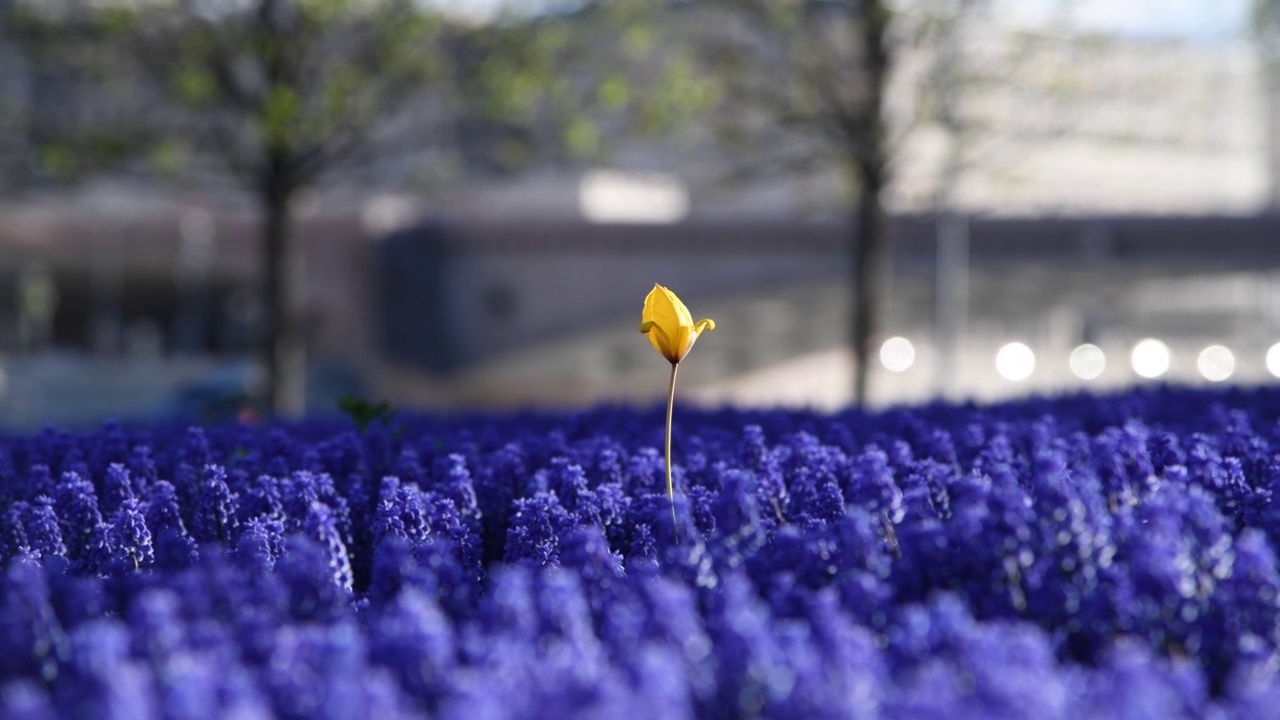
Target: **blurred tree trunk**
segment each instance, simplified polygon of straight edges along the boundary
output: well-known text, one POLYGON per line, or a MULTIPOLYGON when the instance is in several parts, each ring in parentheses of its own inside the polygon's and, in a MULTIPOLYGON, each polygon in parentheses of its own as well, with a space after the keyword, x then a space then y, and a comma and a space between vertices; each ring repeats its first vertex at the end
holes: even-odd
POLYGON ((854 205, 851 229, 853 268, 853 307, 851 333, 855 364, 853 402, 861 407, 867 400, 873 345, 890 272, 890 259, 887 220, 881 201, 884 179, 881 174, 865 173, 862 178, 860 192, 854 205))
POLYGON ((267 389, 264 400, 267 412, 285 416, 299 416, 306 410, 306 347, 301 325, 300 294, 303 275, 303 260, 301 250, 295 238, 291 204, 295 189, 284 170, 286 159, 277 155, 269 165, 263 180, 261 198, 263 217, 260 244, 262 250, 263 296, 265 321, 261 342, 264 349, 267 375, 267 389))
POLYGON ((866 93, 857 121, 847 125, 858 192, 851 227, 853 235, 853 307, 851 333, 855 364, 853 399, 854 405, 863 406, 867 401, 871 371, 871 352, 889 283, 891 256, 889 230, 882 197, 886 183, 886 153, 883 119, 883 97, 889 66, 885 35, 890 13, 881 0, 863 0, 860 4, 861 55, 866 93))

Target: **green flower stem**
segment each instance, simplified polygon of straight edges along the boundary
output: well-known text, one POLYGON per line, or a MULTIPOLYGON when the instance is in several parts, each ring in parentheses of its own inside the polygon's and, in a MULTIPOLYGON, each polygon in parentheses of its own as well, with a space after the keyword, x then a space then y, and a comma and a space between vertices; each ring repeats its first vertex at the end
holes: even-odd
POLYGON ((672 475, 671 444, 673 411, 678 363, 672 363, 670 381, 666 425, 665 458, 667 488, 670 501, 673 521, 673 529, 678 544, 679 538, 674 497, 672 475))

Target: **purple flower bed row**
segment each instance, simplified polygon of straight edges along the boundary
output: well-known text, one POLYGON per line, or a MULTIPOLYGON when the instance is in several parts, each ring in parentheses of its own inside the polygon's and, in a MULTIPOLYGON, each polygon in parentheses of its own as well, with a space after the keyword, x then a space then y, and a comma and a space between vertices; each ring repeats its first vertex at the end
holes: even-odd
POLYGON ((243 426, 133 430, 110 425, 87 435, 52 431, 0 441, 0 718, 757 718, 1259 718, 1280 715, 1280 500, 1280 391, 1159 390, 1029 401, 987 408, 940 406, 872 415, 680 410, 676 425, 677 529, 665 493, 661 410, 598 409, 587 413, 414 418, 361 434, 336 421, 269 429, 243 426))

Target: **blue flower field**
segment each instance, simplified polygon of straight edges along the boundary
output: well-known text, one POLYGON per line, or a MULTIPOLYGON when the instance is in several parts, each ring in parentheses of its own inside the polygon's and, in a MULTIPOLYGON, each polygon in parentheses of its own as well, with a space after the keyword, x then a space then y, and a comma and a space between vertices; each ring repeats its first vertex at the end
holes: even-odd
POLYGON ((86 435, 55 431, 0 439, 0 718, 445 718, 463 720, 822 718, 1280 718, 1280 390, 1146 389, 1110 396, 1077 396, 985 407, 941 405, 871 414, 677 409, 674 449, 678 526, 673 526, 662 457, 665 408, 408 418, 360 432, 348 421, 131 430, 112 424, 86 435))

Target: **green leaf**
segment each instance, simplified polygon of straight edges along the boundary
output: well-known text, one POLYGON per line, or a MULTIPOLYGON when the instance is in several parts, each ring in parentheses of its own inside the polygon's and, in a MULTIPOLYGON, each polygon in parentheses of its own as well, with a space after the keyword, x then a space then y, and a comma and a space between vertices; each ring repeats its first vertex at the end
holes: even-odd
POLYGON ((362 433, 366 431, 370 425, 376 422, 386 426, 397 413, 387 401, 373 403, 366 399, 357 397, 353 395, 344 395, 338 402, 338 409, 352 419, 362 433))
POLYGON ((570 120, 565 130, 565 142, 570 151, 578 156, 590 156, 599 150, 600 132, 595 123, 589 118, 579 115, 570 120))

